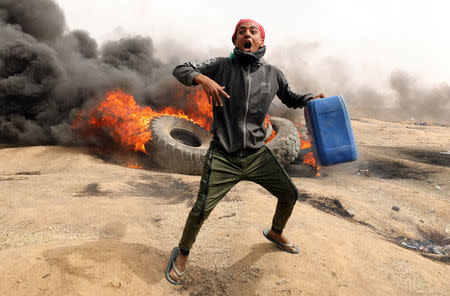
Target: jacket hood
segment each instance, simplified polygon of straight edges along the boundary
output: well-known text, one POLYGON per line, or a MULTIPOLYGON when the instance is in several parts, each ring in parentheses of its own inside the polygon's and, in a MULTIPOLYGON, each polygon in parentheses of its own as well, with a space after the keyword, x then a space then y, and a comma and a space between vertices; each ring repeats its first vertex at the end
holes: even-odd
POLYGON ((261 48, 254 52, 245 52, 240 50, 236 48, 234 48, 233 53, 233 57, 236 58, 239 63, 244 64, 262 63, 262 59, 264 55, 266 50, 265 46, 261 47, 261 48))

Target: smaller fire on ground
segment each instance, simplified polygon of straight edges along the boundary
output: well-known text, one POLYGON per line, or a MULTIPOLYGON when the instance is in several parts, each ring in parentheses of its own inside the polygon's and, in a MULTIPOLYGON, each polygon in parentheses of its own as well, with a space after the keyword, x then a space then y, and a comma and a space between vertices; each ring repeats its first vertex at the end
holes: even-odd
MULTIPOLYGON (((311 166, 315 169, 316 172, 316 176, 320 176, 320 167, 317 163, 315 158, 314 157, 313 152, 307 152, 303 157, 303 164, 305 164, 311 166)), ((305 139, 304 135, 300 132, 300 126, 296 124, 297 129, 299 137, 300 137, 301 149, 304 149, 312 147, 311 141, 309 139, 305 139)))
POLYGON ((130 162, 126 165, 124 165, 128 168, 141 169, 143 169, 143 167, 136 162, 130 162))

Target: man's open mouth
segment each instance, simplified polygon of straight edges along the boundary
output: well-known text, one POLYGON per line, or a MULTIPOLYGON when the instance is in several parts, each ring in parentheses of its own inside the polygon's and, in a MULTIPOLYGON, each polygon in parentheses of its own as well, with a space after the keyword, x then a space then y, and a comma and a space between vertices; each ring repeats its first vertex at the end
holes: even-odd
POLYGON ((250 49, 251 47, 251 42, 250 41, 246 41, 244 44, 244 48, 246 49, 250 49))

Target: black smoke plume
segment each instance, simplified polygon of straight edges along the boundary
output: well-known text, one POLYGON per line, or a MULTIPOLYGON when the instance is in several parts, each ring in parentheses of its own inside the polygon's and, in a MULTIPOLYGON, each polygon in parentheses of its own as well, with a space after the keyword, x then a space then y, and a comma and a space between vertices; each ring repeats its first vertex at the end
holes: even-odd
MULTIPOLYGON (((172 66, 160 62, 155 56, 152 39, 140 36, 107 42, 100 48, 95 40, 85 31, 78 30, 68 31, 65 22, 64 14, 58 5, 52 0, 0 0, 0 102, 1 106, 0 117, 0 140, 22 144, 63 144, 68 145, 79 144, 80 140, 74 134, 71 127, 72 121, 80 109, 93 105, 101 99, 107 91, 119 88, 134 95, 140 104, 163 105, 164 91, 160 91, 159 83, 171 91, 173 87, 166 87, 176 82, 170 76, 172 66)), ((170 95, 170 91, 166 91, 166 96, 170 95)))

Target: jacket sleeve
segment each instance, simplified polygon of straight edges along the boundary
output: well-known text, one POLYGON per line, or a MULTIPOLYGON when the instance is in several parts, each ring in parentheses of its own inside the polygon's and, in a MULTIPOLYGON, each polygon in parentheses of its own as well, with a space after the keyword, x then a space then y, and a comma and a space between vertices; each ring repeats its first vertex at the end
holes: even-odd
POLYGON ((223 58, 216 58, 214 59, 210 59, 200 63, 196 62, 189 62, 176 66, 173 71, 173 75, 182 83, 185 85, 190 86, 196 85, 194 79, 197 75, 202 74, 212 78, 216 72, 223 58))
POLYGON ((278 69, 277 76, 279 89, 277 95, 283 103, 287 106, 291 108, 300 108, 305 107, 309 100, 313 98, 313 94, 308 93, 303 95, 295 93, 291 90, 288 82, 283 73, 278 69))

